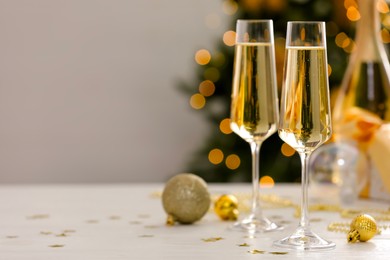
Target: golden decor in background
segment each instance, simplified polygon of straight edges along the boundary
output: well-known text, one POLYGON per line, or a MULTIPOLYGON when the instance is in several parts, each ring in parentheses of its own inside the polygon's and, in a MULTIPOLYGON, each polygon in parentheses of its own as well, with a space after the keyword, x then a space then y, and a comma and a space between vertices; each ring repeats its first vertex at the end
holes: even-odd
POLYGON ((196 175, 188 173, 183 173, 174 176, 166 182, 162 195, 162 201, 163 207, 167 215, 167 225, 173 225, 177 222, 184 224, 190 224, 201 219, 206 213, 210 207, 210 195, 206 183, 203 179, 196 175))
POLYGON ((239 214, 238 207, 238 202, 237 198, 233 195, 224 194, 217 199, 214 204, 214 210, 217 215, 223 220, 237 220, 239 214))
POLYGON ((377 226, 375 219, 370 216, 371 215, 364 214, 358 216, 352 220, 351 224, 351 228, 348 234, 348 242, 354 242, 359 241, 363 242, 367 241, 377 234, 378 231, 377 226))
POLYGON ((349 223, 335 222, 330 223, 328 227, 328 231, 347 233, 347 241, 351 243, 358 242, 358 241, 362 242, 366 242, 372 238, 376 235, 381 233, 381 229, 384 230, 390 227, 389 225, 378 225, 375 219, 371 215, 365 214, 360 214, 353 219, 349 225, 349 223))

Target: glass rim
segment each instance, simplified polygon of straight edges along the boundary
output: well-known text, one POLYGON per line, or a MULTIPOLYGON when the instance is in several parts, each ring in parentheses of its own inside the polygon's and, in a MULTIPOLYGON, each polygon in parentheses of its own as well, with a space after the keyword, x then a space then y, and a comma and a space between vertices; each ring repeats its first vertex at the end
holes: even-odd
POLYGON ((271 19, 237 19, 237 22, 255 23, 266 22, 273 22, 273 20, 271 19))
POLYGON ((286 23, 291 24, 325 24, 325 21, 289 21, 286 23))

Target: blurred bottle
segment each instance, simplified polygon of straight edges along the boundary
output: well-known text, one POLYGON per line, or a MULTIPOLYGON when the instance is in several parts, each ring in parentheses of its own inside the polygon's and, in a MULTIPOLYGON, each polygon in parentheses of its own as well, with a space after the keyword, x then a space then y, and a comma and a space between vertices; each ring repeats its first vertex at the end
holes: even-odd
POLYGON ((356 24, 355 48, 350 57, 349 63, 336 100, 333 112, 334 138, 335 142, 347 142, 352 143, 358 147, 362 155, 359 159, 359 165, 357 174, 357 178, 363 178, 367 180, 366 188, 359 192, 362 197, 368 197, 371 177, 376 168, 369 152, 369 147, 373 137, 383 123, 390 123, 390 67, 388 58, 383 44, 380 38, 380 24, 379 13, 377 9, 377 1, 373 0, 358 0, 358 8, 361 17, 356 24))

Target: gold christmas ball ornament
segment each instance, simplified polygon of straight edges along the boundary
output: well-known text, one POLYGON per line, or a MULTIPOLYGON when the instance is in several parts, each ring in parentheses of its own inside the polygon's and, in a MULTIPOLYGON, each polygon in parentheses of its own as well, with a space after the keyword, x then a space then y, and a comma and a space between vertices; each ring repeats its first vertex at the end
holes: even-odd
POLYGON ((190 173, 183 173, 175 176, 168 180, 164 188, 162 195, 162 202, 164 210, 168 214, 167 223, 168 225, 172 225, 176 222, 184 224, 190 224, 201 219, 206 213, 209 210, 211 201, 206 182, 198 176, 190 173))
POLYGON ((217 215, 223 220, 237 220, 239 214, 238 207, 238 201, 236 197, 232 195, 230 195, 224 194, 217 199, 214 204, 214 210, 217 215))
POLYGON ((350 226, 350 230, 347 237, 348 241, 349 242, 353 243, 359 241, 363 242, 367 241, 373 237, 378 233, 378 228, 376 222, 374 218, 367 214, 362 214, 353 219, 350 226))

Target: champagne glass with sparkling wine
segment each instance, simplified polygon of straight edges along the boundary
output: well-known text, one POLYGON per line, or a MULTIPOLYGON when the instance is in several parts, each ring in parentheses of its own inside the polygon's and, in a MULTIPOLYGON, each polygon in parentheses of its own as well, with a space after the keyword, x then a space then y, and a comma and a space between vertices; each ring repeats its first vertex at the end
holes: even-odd
POLYGON ((271 231, 281 228, 264 216, 259 204, 259 153, 262 142, 271 135, 276 132, 279 114, 278 109, 278 103, 276 83, 276 71, 274 51, 273 24, 272 20, 238 20, 236 26, 236 38, 232 93, 231 106, 231 127, 234 132, 250 144, 252 155, 252 199, 251 212, 248 216, 234 224, 235 227, 252 232, 258 232, 271 231))
POLYGON ((335 247, 335 244, 322 238, 311 231, 308 213, 308 175, 309 157, 313 151, 330 138, 332 131, 329 98, 326 45, 325 22, 288 22, 287 27, 285 64, 284 71, 284 77, 281 100, 279 128, 278 132, 281 139, 292 147, 299 153, 302 167, 301 188, 301 212, 299 226, 292 235, 274 243, 277 246, 301 250, 308 250, 329 249, 335 247))

